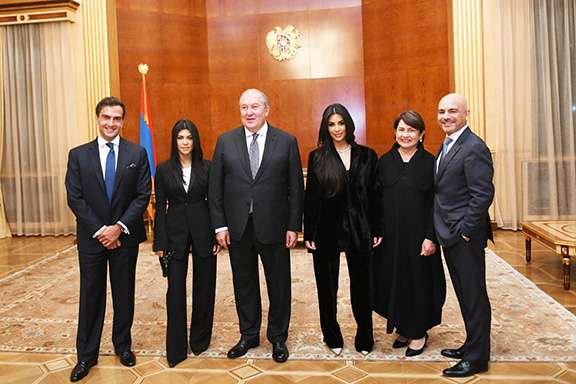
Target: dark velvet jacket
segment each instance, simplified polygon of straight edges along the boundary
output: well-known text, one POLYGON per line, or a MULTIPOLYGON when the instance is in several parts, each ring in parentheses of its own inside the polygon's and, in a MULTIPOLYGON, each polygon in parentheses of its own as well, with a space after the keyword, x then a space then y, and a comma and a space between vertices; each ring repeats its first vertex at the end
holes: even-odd
MULTIPOLYGON (((360 251, 364 252, 372 250, 373 237, 382 237, 382 213, 381 190, 378 178, 377 155, 373 149, 357 144, 352 144, 350 169, 347 173, 345 188, 335 196, 327 199, 323 194, 315 172, 315 157, 318 153, 318 149, 311 152, 309 157, 305 198, 304 221, 304 241, 315 241, 316 249, 321 252, 360 251)), ((342 172, 346 172, 342 163, 342 172)))

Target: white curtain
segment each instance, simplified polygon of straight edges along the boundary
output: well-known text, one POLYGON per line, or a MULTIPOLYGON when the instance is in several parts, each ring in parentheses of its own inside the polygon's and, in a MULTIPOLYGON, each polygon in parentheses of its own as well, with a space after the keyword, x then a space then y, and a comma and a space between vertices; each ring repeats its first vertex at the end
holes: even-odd
MULTIPOLYGON (((1 185, 2 187, 2 182, 0 178, 0 238, 11 237, 11 233, 10 228, 5 216, 5 209, 3 195, 1 185)), ((2 163, 4 144, 4 111, 3 94, 4 93, 0 92, 0 171, 2 168, 2 163)), ((3 88, 2 69, 2 56, 3 52, 0 49, 0 90, 4 89, 3 88)), ((3 32, 0 28, 0 41, 2 41, 2 34, 3 32)))
POLYGON ((4 116, 5 133, 2 166, 2 182, 7 218, 14 235, 56 235, 73 233, 75 229, 73 216, 67 207, 64 183, 68 150, 75 141, 77 123, 74 84, 74 75, 71 28, 67 22, 2 27, 4 116))
POLYGON ((496 138, 495 169, 496 198, 495 203, 495 216, 498 227, 517 230, 524 220, 576 218, 576 138, 575 114, 576 110, 576 65, 575 0, 503 0, 483 2, 483 12, 486 62, 485 73, 487 96, 487 121, 496 138))
POLYGON ((553 219, 572 218, 576 217, 576 74, 576 0, 531 0, 532 28, 533 32, 531 41, 533 53, 532 67, 533 75, 532 81, 534 134, 532 138, 532 157, 535 161, 527 170, 528 185, 529 191, 528 214, 553 219))

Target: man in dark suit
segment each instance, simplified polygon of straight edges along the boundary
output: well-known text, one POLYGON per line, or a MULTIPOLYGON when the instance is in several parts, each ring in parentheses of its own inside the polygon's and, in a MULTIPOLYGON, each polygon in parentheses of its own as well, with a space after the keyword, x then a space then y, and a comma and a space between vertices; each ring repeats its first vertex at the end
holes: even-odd
POLYGON ((278 362, 285 362, 289 355, 285 342, 287 338, 290 319, 291 299, 290 249, 297 244, 297 232, 301 231, 303 200, 303 178, 301 161, 296 137, 267 124, 266 119, 270 110, 265 93, 255 89, 249 89, 243 93, 240 99, 240 110, 243 126, 223 134, 218 138, 211 166, 208 193, 212 225, 216 232, 216 238, 220 246, 229 250, 233 276, 234 291, 242 338, 228 353, 228 358, 237 358, 246 354, 248 350, 259 345, 259 334, 262 316, 258 268, 258 253, 264 267, 270 305, 268 320, 267 337, 273 346, 273 359, 278 362))
POLYGON ((434 224, 438 240, 442 247, 451 278, 459 303, 466 329, 466 341, 460 348, 441 350, 442 355, 461 360, 458 364, 443 371, 444 376, 455 377, 466 377, 487 371, 490 352, 491 309, 486 287, 485 268, 485 249, 488 239, 493 240, 491 225, 488 209, 493 200, 494 188, 492 183, 493 169, 490 151, 482 139, 473 133, 467 125, 469 115, 468 102, 462 95, 450 94, 442 98, 438 107, 438 121, 447 136, 437 155, 436 166, 434 209, 434 224))
POLYGON ((96 121, 99 131, 97 139, 70 150, 65 182, 67 191, 68 204, 77 218, 77 239, 80 269, 80 291, 77 342, 77 364, 72 371, 70 379, 73 382, 81 380, 97 362, 105 312, 107 277, 107 265, 109 265, 114 314, 112 336, 115 352, 124 366, 134 366, 137 360, 131 350, 131 329, 134 312, 135 273, 139 244, 147 239, 142 216, 148 204, 151 191, 151 180, 149 162, 144 148, 120 137, 119 133, 124 121, 125 106, 118 98, 108 97, 101 100, 96 107, 96 121))

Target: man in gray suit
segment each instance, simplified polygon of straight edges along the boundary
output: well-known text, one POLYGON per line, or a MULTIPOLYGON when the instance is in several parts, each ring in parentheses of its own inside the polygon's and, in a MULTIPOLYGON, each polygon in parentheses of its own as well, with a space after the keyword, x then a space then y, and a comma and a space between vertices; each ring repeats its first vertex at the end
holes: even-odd
POLYGON ((438 240, 442 246, 444 254, 463 317, 467 334, 465 343, 459 349, 446 349, 441 351, 442 355, 461 360, 458 364, 443 371, 444 376, 455 377, 466 377, 487 371, 490 352, 491 308, 486 288, 485 267, 485 249, 488 239, 493 240, 491 225, 488 209, 493 200, 494 188, 492 183, 493 169, 491 154, 484 141, 472 132, 467 124, 469 115, 468 102, 462 95, 450 94, 442 98, 438 107, 438 122, 446 134, 446 138, 437 155, 436 166, 436 188, 434 202, 434 224, 438 240))
POLYGON ((291 299, 290 249, 297 244, 297 232, 301 231, 304 187, 301 161, 297 141, 295 137, 266 123, 270 108, 265 94, 257 89, 249 89, 244 92, 239 100, 242 126, 221 135, 218 139, 212 161, 209 182, 209 204, 212 224, 216 232, 216 238, 220 246, 229 250, 233 276, 234 291, 242 338, 228 353, 228 358, 237 358, 246 354, 249 349, 258 346, 262 314, 258 268, 258 253, 264 267, 270 305, 268 319, 267 338, 273 344, 272 352, 275 362, 285 362, 289 355, 285 342, 287 338, 290 319, 291 299))

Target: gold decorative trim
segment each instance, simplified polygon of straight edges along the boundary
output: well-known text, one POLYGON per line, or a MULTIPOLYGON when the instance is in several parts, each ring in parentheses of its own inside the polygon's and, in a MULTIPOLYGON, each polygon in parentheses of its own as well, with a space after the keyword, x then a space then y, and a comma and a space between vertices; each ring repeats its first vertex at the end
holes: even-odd
POLYGON ((72 0, 64 1, 54 1, 46 0, 44 1, 26 1, 14 2, 6 4, 0 4, 0 12, 8 11, 12 12, 16 11, 19 12, 27 10, 36 10, 44 8, 67 8, 76 11, 80 5, 80 3, 76 1, 72 0))
POLYGON ((273 58, 279 61, 289 60, 295 57, 301 45, 300 37, 300 33, 297 29, 290 25, 289 25, 283 30, 281 27, 277 26, 266 35, 266 44, 273 58))
POLYGON ((80 4, 76 1, 70 1, 47 1, 25 2, 6 4, 0 5, 0 25, 11 25, 46 22, 67 21, 76 22, 76 12, 80 4))

